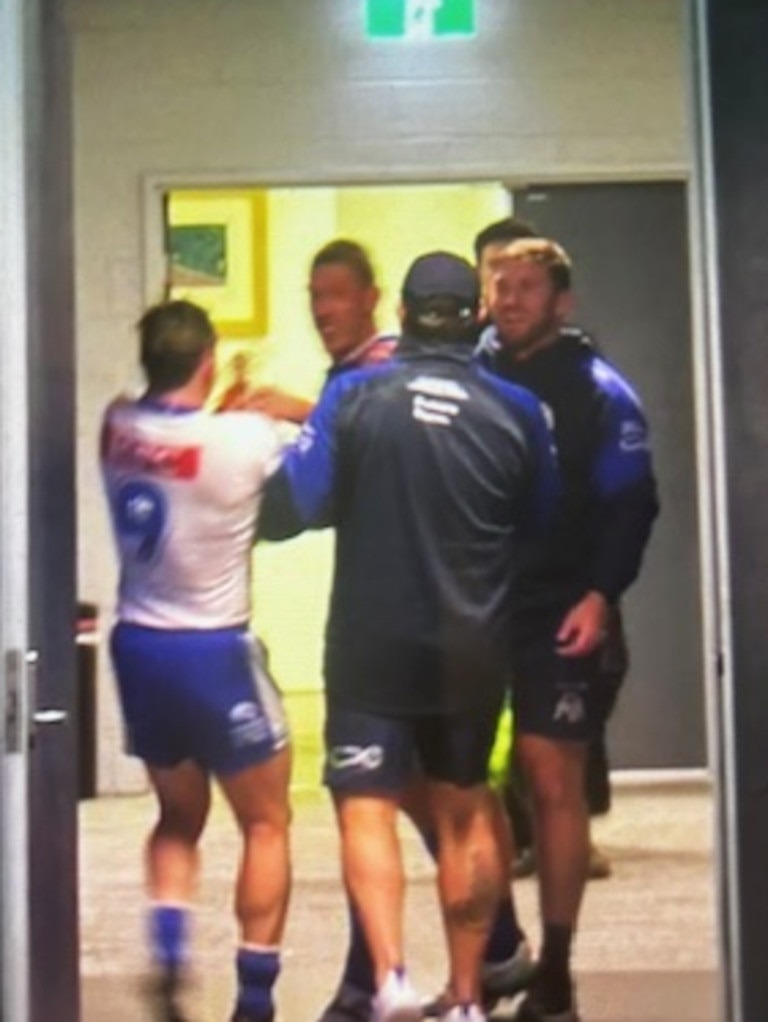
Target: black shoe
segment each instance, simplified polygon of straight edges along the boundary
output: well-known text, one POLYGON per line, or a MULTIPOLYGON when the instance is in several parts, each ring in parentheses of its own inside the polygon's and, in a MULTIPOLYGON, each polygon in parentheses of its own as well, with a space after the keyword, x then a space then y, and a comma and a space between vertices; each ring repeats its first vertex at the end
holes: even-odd
POLYGON ((178 969, 164 969, 147 984, 147 998, 150 1004, 153 1022, 191 1022, 190 1018, 181 1007, 181 995, 185 985, 185 981, 182 971, 178 969))
POLYGON ((372 1010, 372 994, 348 983, 342 982, 334 996, 318 1018, 317 1022, 370 1022, 372 1010))

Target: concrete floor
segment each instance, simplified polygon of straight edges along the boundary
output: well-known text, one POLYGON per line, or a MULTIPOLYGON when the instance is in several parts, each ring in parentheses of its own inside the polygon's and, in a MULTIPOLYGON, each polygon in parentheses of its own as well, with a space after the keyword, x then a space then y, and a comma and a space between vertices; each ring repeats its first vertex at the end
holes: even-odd
MULTIPOLYGON (((644 787, 618 785, 612 814, 596 823, 595 836, 614 862, 614 877, 589 885, 575 955, 584 1022, 716 1022, 719 1016, 714 923, 711 798, 704 785, 644 787)), ((137 1022, 150 1017, 139 993, 146 963, 141 931, 143 906, 140 846, 152 816, 152 801, 144 795, 85 801, 81 806, 81 870, 83 1022, 137 1022)), ((281 1022, 312 1022, 335 985, 345 945, 345 910, 339 884, 335 826, 323 793, 306 784, 296 791, 293 839, 295 886, 285 944, 285 963, 278 994, 281 1022)), ((239 847, 225 808, 217 801, 206 833, 194 939, 195 970, 194 1007, 196 1022, 226 1022, 233 997, 232 951, 236 937, 231 915, 231 881, 239 847)), ((410 968, 415 983, 424 993, 439 989, 443 980, 444 952, 434 893, 432 868, 412 831, 403 825, 410 879, 407 926, 410 968)), ((537 935, 536 881, 524 880, 516 885, 521 915, 535 943, 537 935)))

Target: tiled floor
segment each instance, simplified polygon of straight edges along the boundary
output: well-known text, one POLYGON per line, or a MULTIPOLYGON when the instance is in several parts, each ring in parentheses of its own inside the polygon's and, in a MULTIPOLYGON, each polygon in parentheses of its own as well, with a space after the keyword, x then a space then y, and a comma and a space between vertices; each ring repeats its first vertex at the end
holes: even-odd
MULTIPOLYGON (((595 838, 613 859, 614 876, 589 885, 576 952, 584 1022, 716 1022, 719 1016, 714 925, 711 799, 702 785, 652 787, 618 786, 611 816, 596 823, 595 838)), ((138 993, 145 962, 141 931, 142 893, 140 846, 153 809, 148 796, 133 796, 84 802, 81 807, 83 1022, 137 1022, 149 1017, 138 993)), ((323 794, 308 785, 296 792, 294 834, 295 887, 286 939, 285 967, 279 990, 281 1022, 312 1022, 336 981, 345 941, 345 913, 338 880, 337 844, 333 821, 323 794)), ((232 995, 231 951, 235 935, 231 915, 231 880, 238 853, 237 839, 222 804, 216 803, 205 841, 195 940, 196 970, 195 1009, 198 1022, 226 1022, 232 995)), ((438 988, 443 980, 444 953, 433 888, 431 866, 408 827, 404 827, 410 878, 407 928, 410 964, 415 981, 425 992, 438 988)), ((521 914, 534 940, 538 929, 534 879, 516 884, 521 914)))

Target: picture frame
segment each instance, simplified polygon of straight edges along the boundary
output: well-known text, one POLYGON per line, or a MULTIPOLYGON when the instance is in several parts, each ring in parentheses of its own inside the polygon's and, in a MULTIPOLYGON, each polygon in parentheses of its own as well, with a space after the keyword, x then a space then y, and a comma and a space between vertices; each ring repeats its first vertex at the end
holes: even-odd
POLYGON ((187 299, 201 306, 209 313, 220 337, 257 339, 267 333, 269 320, 267 262, 267 196, 265 191, 225 189, 182 190, 168 192, 166 217, 168 273, 168 294, 171 299, 187 299))

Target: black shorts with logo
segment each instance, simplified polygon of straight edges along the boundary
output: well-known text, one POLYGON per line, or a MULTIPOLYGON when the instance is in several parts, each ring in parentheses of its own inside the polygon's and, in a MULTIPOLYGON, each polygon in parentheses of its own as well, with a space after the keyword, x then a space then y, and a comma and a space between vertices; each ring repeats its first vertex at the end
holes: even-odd
POLYGON ((533 614, 517 621, 513 653, 512 696, 516 730, 522 734, 536 734, 559 741, 589 741, 601 733, 615 703, 619 688, 627 670, 627 652, 619 611, 613 608, 609 615, 606 639, 600 647, 587 656, 576 658, 562 656, 557 649, 556 635, 567 612, 565 608, 533 614))
POLYGON ((351 709, 331 702, 327 706, 325 729, 325 748, 324 783, 338 794, 398 793, 411 783, 416 772, 428 780, 441 781, 463 787, 484 783, 488 775, 488 763, 495 736, 500 706, 475 713, 398 716, 351 709))

